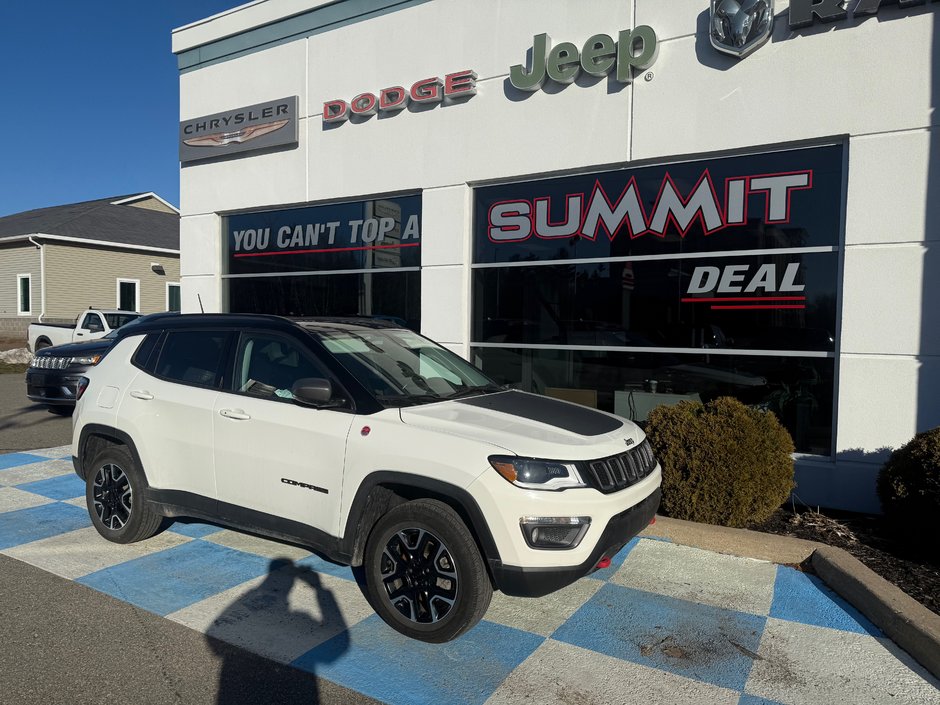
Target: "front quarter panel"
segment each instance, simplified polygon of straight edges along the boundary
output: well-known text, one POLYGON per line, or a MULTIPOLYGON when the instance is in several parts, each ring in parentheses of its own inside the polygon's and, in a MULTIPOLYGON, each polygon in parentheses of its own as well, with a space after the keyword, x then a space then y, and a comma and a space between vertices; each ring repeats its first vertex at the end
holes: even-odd
POLYGON ((350 429, 347 444, 346 469, 341 512, 337 535, 342 535, 358 489, 370 474, 381 471, 387 471, 424 477, 465 490, 483 473, 490 468, 487 457, 495 453, 506 453, 505 449, 492 444, 442 433, 402 423, 398 409, 387 409, 376 414, 356 417, 350 429))

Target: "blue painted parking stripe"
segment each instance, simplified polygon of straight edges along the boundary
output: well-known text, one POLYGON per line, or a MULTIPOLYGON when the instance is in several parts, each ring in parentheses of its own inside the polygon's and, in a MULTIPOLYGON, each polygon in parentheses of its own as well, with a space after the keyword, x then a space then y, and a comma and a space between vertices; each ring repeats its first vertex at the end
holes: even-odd
POLYGON ((85 484, 77 475, 71 474, 17 485, 18 489, 56 500, 65 500, 85 496, 85 484))
POLYGON ((608 583, 580 608, 573 616, 552 635, 553 639, 714 685, 740 691, 744 689, 766 621, 766 617, 734 611, 624 587, 608 583))
POLYGON ((202 538, 214 534, 223 530, 223 527, 194 520, 178 519, 172 523, 168 530, 178 534, 194 538, 202 538))
POLYGON ((87 575, 76 581, 157 614, 165 615, 188 606, 215 594, 267 573, 270 561, 266 558, 197 539, 188 543, 119 564, 87 575))
POLYGON ((352 570, 349 566, 345 566, 333 563, 320 557, 315 554, 309 556, 295 561, 295 565, 308 568, 318 573, 331 575, 348 580, 355 580, 352 570))
POLYGON ((28 464, 46 461, 50 459, 36 455, 25 453, 11 453, 9 454, 0 455, 0 470, 3 470, 28 464))
POLYGON ((59 502, 40 506, 0 513, 0 550, 50 537, 89 526, 91 522, 85 509, 59 502))
POLYGON ((443 644, 430 644, 409 639, 391 629, 377 615, 373 615, 296 659, 293 665, 393 705, 440 705, 444 703, 482 705, 505 678, 544 641, 543 637, 485 620, 454 641, 443 644))
POLYGON ((884 637, 883 633, 859 612, 830 589, 818 578, 784 566, 778 566, 774 589, 774 595, 769 616, 781 619, 805 624, 858 633, 866 633, 876 637, 884 637))

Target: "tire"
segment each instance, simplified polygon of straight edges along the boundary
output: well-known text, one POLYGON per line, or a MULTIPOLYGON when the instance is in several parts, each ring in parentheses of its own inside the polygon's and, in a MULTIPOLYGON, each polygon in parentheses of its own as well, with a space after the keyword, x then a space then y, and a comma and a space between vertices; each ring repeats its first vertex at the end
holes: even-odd
POLYGON ((385 622, 403 635, 426 642, 441 643, 455 639, 480 621, 488 608, 493 592, 490 580, 475 540, 459 516, 447 505, 436 500, 420 499, 395 506, 377 522, 367 541, 363 568, 367 596, 371 605, 385 622))
POLYGON ((41 350, 46 348, 51 347, 51 343, 48 339, 44 338, 40 338, 36 343, 34 352, 37 352, 41 350))
POLYGON ((145 483, 142 471, 137 467, 125 446, 111 446, 99 453, 92 462, 86 476, 86 505, 93 524, 101 536, 110 541, 123 544, 135 542, 148 538, 157 532, 162 519, 143 499, 145 483))
POLYGON ((56 415, 63 416, 71 416, 74 411, 74 405, 69 405, 64 404, 62 405, 51 405, 47 407, 50 412, 56 415))

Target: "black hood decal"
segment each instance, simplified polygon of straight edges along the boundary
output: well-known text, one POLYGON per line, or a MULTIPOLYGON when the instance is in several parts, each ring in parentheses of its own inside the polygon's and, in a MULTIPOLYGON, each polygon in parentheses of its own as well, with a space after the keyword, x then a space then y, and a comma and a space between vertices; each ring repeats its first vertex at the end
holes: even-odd
POLYGON ((623 422, 592 409, 583 406, 538 395, 513 390, 505 392, 468 398, 456 402, 495 411, 510 414, 542 423, 585 436, 596 436, 612 432, 623 427, 623 422))

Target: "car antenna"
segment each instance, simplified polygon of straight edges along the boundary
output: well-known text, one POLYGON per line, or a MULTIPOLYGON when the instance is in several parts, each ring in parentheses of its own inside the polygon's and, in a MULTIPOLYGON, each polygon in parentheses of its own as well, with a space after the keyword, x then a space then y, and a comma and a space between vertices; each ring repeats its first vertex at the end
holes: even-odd
POLYGON ((203 305, 201 299, 201 295, 197 293, 197 299, 200 306, 200 309, 201 313, 205 313, 203 305))

